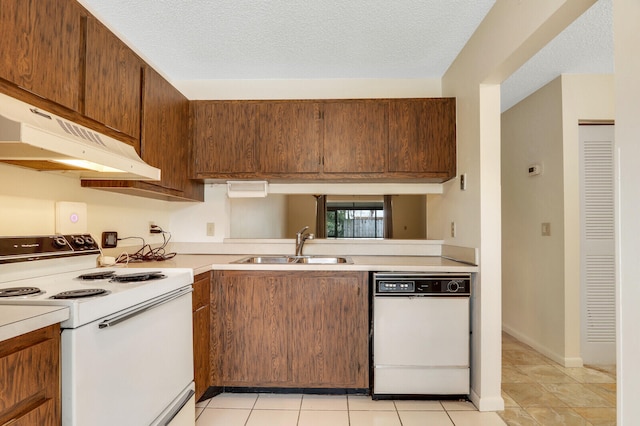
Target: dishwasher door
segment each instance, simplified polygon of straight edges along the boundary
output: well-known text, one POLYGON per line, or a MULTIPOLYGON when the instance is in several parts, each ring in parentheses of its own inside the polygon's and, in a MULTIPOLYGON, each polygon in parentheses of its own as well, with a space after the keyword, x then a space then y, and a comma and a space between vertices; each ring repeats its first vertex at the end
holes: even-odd
POLYGON ((386 296, 376 295, 374 299, 373 318, 373 397, 380 395, 468 395, 470 390, 469 349, 470 342, 469 309, 469 297, 453 296, 386 296))

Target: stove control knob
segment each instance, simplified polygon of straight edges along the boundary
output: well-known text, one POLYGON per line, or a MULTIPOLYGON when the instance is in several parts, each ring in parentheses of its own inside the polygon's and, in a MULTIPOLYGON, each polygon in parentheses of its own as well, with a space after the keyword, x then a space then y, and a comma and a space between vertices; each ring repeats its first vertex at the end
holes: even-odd
POLYGON ((56 248, 62 248, 67 246, 67 242, 65 238, 62 236, 58 236, 54 238, 53 243, 56 248))
POLYGON ((91 246, 95 244, 95 242, 91 236, 85 236, 84 239, 85 244, 91 246))
POLYGON ((77 236, 73 238, 73 241, 74 245, 79 246, 83 246, 85 243, 85 239, 81 236, 77 236))

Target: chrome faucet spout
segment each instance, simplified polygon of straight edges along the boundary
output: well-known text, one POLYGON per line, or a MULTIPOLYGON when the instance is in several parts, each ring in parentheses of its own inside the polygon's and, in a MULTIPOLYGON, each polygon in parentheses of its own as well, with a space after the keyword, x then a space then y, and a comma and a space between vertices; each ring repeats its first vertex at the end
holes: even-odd
POLYGON ((305 226, 296 233, 296 245, 295 250, 296 256, 302 256, 303 248, 304 244, 306 240, 315 238, 314 234, 310 233, 305 233, 309 228, 309 226, 305 226))

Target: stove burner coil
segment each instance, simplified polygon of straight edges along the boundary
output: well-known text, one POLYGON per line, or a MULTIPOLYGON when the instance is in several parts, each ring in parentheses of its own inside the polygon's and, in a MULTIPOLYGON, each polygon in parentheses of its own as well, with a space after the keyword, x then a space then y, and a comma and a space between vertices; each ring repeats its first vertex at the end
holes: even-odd
POLYGON ((84 274, 81 275, 77 277, 78 279, 83 280, 97 280, 110 278, 114 276, 115 272, 116 271, 110 270, 108 271, 102 271, 84 274))
POLYGON ((109 294, 109 291, 99 288, 93 288, 91 289, 85 289, 65 291, 52 296, 51 295, 51 299, 72 299, 93 297, 97 296, 101 296, 109 294))
POLYGON ((149 272, 145 272, 128 274, 120 275, 115 275, 111 278, 110 282, 137 282, 153 280, 166 278, 166 276, 159 271, 153 271, 149 272))
POLYGON ((37 295, 43 293, 39 288, 35 287, 14 287, 8 288, 0 289, 0 298, 5 297, 16 297, 32 295, 37 295))

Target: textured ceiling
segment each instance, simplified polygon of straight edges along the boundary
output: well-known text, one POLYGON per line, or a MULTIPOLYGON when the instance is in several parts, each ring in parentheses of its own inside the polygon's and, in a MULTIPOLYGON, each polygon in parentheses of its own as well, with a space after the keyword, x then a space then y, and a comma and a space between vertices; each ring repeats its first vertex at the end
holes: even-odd
MULTIPOLYGON (((440 78, 492 6, 495 0, 371 0, 367 1, 265 0, 109 0, 79 0, 91 11, 122 37, 172 81, 242 79, 288 79, 379 78, 383 79, 440 78)), ((613 65, 610 0, 600 0, 595 13, 590 11, 577 21, 584 21, 562 41, 560 37, 550 45, 559 45, 547 54, 544 50, 504 83, 503 104, 508 107, 563 72, 612 72, 613 65), (608 50, 612 50, 608 58, 600 58, 608 50), (601 20, 601 13, 609 14, 607 19, 601 20)))
POLYGON ((588 10, 504 82, 501 86, 502 109, 504 111, 563 73, 576 74, 610 74, 614 72, 613 40, 613 19, 612 0, 599 0, 588 10))

